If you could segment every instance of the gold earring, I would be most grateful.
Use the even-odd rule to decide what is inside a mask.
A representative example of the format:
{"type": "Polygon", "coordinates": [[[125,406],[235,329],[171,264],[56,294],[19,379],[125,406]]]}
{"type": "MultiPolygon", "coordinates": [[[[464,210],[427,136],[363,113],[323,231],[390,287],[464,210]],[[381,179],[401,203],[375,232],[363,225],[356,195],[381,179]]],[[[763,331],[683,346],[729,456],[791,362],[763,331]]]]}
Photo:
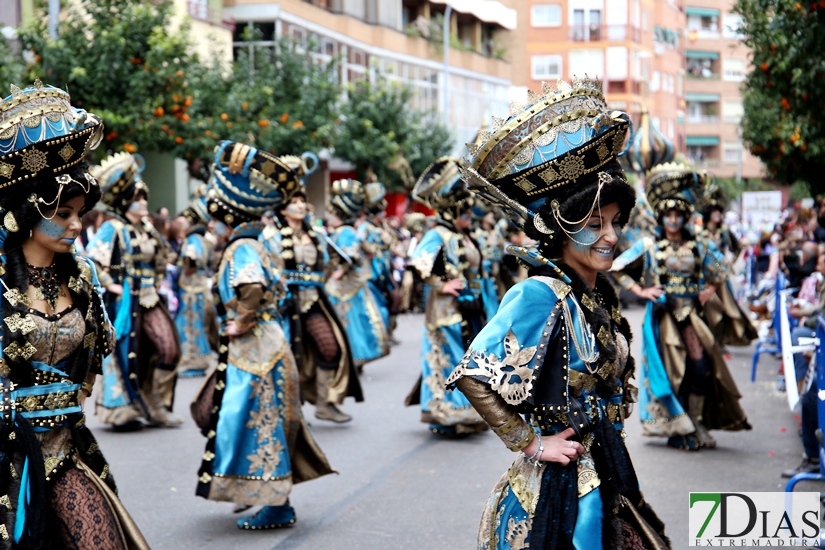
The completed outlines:
{"type": "Polygon", "coordinates": [[[533,218],[533,223],[535,228],[540,232],[544,234],[551,235],[555,232],[548,227],[544,221],[541,217],[540,214],[536,214],[533,218]]]}

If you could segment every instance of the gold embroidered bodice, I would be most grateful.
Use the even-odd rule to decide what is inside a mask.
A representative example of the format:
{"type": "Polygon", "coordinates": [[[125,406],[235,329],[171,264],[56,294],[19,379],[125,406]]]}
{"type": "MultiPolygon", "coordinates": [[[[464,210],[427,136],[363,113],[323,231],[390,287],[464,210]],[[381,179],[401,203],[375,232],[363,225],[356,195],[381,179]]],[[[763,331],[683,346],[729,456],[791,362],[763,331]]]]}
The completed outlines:
{"type": "MultiPolygon", "coordinates": [[[[669,254],[665,260],[665,266],[668,271],[686,278],[690,278],[694,275],[696,264],[696,260],[692,250],[685,246],[681,246],[675,251],[675,254],[669,254]]],[[[668,248],[668,252],[674,252],[674,248],[671,244],[668,248]]]]}
{"type": "Polygon", "coordinates": [[[155,242],[151,235],[147,232],[143,231],[141,227],[132,226],[135,228],[136,236],[131,242],[133,254],[132,260],[135,270],[141,272],[141,281],[139,295],[139,301],[141,306],[145,308],[150,308],[155,306],[160,300],[157,290],[157,285],[159,281],[155,281],[155,263],[158,252],[155,242]]]}
{"type": "Polygon", "coordinates": [[[480,271],[481,261],[481,256],[480,252],[473,242],[468,236],[464,236],[462,244],[465,249],[465,256],[471,270],[480,271]]]}
{"type": "MultiPolygon", "coordinates": [[[[318,265],[319,255],[318,249],[313,242],[307,235],[302,233],[299,242],[293,247],[296,264],[300,265],[304,263],[310,270],[317,271],[321,271],[322,266],[318,265]]],[[[306,313],[319,299],[318,289],[314,287],[302,287],[298,292],[301,313],[306,313]]]]}
{"type": "Polygon", "coordinates": [[[48,316],[37,313],[30,315],[36,325],[36,329],[27,334],[26,339],[38,350],[32,355],[31,360],[41,362],[53,366],[66,359],[78,348],[83,344],[86,328],[85,321],[82,314],[77,308],[72,307],[59,314],[48,316]]]}

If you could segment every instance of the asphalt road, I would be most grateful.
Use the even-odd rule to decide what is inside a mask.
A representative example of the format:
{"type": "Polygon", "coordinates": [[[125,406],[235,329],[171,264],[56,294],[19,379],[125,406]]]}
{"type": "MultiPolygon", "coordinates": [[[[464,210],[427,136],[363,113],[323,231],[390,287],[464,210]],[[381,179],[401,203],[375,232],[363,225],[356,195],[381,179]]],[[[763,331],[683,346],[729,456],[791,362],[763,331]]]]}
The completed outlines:
{"type": "MultiPolygon", "coordinates": [[[[403,407],[403,400],[419,374],[422,316],[401,316],[396,336],[402,341],[386,359],[366,365],[362,380],[366,401],[358,405],[349,399],[343,408],[355,418],[350,424],[340,425],[314,420],[312,406],[304,407],[318,440],[339,473],[296,486],[290,498],[299,519],[293,527],[277,531],[252,532],[237,530],[231,504],[207,501],[193,495],[205,441],[188,415],[188,405],[202,380],[185,378],[179,382],[176,412],[186,418],[185,426],[175,429],[153,429],[131,434],[116,434],[98,424],[92,413],[88,418],[119,485],[121,498],[154,549],[403,549],[474,549],[479,518],[490,491],[514,457],[491,432],[456,441],[437,439],[419,421],[419,409],[403,407]]],[[[687,453],[666,448],[664,440],[643,438],[636,415],[629,420],[627,443],[645,496],[665,522],[675,548],[687,548],[688,492],[695,491],[781,491],[784,484],[779,471],[796,465],[802,459],[797,420],[788,409],[784,395],[774,390],[778,360],[763,355],[756,384],[749,381],[752,348],[731,348],[730,368],[743,396],[742,404],[754,429],[746,432],[714,432],[720,446],[716,450],[687,453]]],[[[637,307],[626,312],[636,333],[640,332],[643,310],[637,307]]],[[[640,340],[638,335],[631,348],[638,359],[640,340]]],[[[797,490],[820,490],[817,484],[806,484],[797,490]]]]}

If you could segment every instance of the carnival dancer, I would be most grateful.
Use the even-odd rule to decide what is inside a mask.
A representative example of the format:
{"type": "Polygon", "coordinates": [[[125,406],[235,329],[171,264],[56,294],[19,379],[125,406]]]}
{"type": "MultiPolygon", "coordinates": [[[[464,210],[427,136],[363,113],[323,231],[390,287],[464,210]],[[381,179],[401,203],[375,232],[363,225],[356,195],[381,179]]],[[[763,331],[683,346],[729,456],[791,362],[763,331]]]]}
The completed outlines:
{"type": "Polygon", "coordinates": [[[727,200],[723,190],[714,183],[708,186],[700,198],[699,205],[702,215],[703,227],[701,231],[702,236],[713,242],[731,263],[735,262],[742,249],[738,239],[724,222],[723,216],[727,206],[727,200]]]}
{"type": "Polygon", "coordinates": [[[92,390],[103,360],[114,346],[114,333],[102,303],[96,271],[91,261],[74,255],[74,243],[82,228],[81,217],[100,199],[100,189],[83,158],[102,141],[103,125],[97,116],[71,106],[68,93],[37,81],[24,91],[12,85],[12,95],[0,103],[0,239],[3,297],[2,355],[0,359],[0,382],[4,399],[0,460],[0,483],[3,493],[0,509],[0,549],[93,548],[106,550],[149,549],[148,544],[118,499],[114,479],[94,437],[85,424],[84,405],[92,390]]]}
{"type": "Polygon", "coordinates": [[[474,340],[446,383],[461,390],[511,451],[522,451],[490,495],[479,530],[478,548],[504,550],[529,549],[661,549],[669,546],[663,536],[664,526],[644,499],[624,441],[623,426],[633,404],[634,389],[629,383],[635,368],[629,352],[630,328],[618,309],[618,300],[603,272],[610,268],[621,228],[626,222],[636,196],[616,159],[623,151],[630,118],[624,113],[608,110],[599,82],[586,79],[555,89],[543,84],[542,95],[531,94],[529,106],[517,108],[507,121],[494,119],[493,130],[482,144],[474,148],[461,171],[470,188],[497,207],[539,244],[536,248],[513,247],[509,250],[529,266],[529,278],[508,290],[497,313],[474,340]],[[526,130],[545,127],[552,130],[545,134],[526,130]],[[530,134],[528,142],[510,138],[530,134]]]}
{"type": "Polygon", "coordinates": [[[303,157],[283,156],[279,158],[295,171],[300,185],[284,192],[285,203],[276,216],[275,224],[264,229],[260,239],[272,256],[273,261],[287,283],[289,292],[285,301],[286,308],[282,312],[289,324],[293,352],[299,369],[303,398],[316,406],[315,418],[341,423],[350,421],[352,417],[338,409],[346,397],[354,397],[357,402],[363,401],[363,395],[344,328],[327,296],[325,285],[330,259],[325,235],[314,230],[309,222],[304,179],[318,167],[317,157],[311,153],[304,153],[303,157]]]}
{"type": "Polygon", "coordinates": [[[405,267],[401,283],[401,298],[400,311],[424,311],[423,296],[423,282],[417,272],[410,264],[410,259],[415,249],[427,230],[427,218],[425,214],[418,212],[408,212],[403,219],[403,227],[408,231],[410,236],[405,243],[404,255],[405,267]]]}
{"type": "Polygon", "coordinates": [[[217,319],[211,291],[212,262],[214,247],[211,241],[206,238],[207,227],[211,220],[206,203],[206,185],[203,184],[196,189],[190,201],[190,206],[181,213],[191,224],[186,233],[186,237],[180,249],[178,260],[179,276],[178,280],[179,294],[179,306],[175,319],[175,323],[180,341],[182,354],[178,369],[178,377],[196,377],[203,376],[207,370],[215,364],[217,344],[217,319]]]}
{"type": "Polygon", "coordinates": [[[104,362],[101,388],[96,405],[96,413],[102,423],[112,425],[116,431],[133,431],[142,428],[145,420],[151,426],[175,427],[184,421],[172,412],[180,349],[176,328],[157,292],[166,272],[168,250],[163,239],[147,219],[148,188],[140,176],[145,164],[141,156],[123,152],[114,154],[92,169],[92,173],[101,184],[102,198],[110,217],[89,242],[86,255],[97,265],[101,283],[106,290],[104,298],[118,338],[116,349],[104,362]]]}
{"type": "Polygon", "coordinates": [[[491,319],[497,311],[500,303],[499,297],[504,295],[507,289],[501,286],[500,271],[504,250],[504,238],[496,223],[495,213],[482,201],[477,201],[473,208],[473,212],[478,214],[478,222],[472,233],[473,239],[478,243],[483,259],[483,271],[485,275],[482,282],[482,291],[484,298],[485,312],[487,319],[491,319]]]}
{"type": "Polygon", "coordinates": [[[289,505],[289,495],[294,484],[333,472],[304,419],[301,410],[299,373],[278,313],[278,301],[286,296],[281,274],[259,238],[263,228],[261,215],[286,206],[289,196],[300,187],[299,175],[282,159],[241,143],[223,141],[216,147],[213,166],[214,182],[207,191],[208,210],[214,218],[233,228],[216,276],[216,298],[221,330],[218,366],[193,405],[193,416],[208,439],[199,475],[197,495],[210,500],[233,502],[243,506],[264,506],[255,514],[238,520],[237,527],[247,530],[275,529],[293,524],[296,520],[295,510],[289,505]]]}
{"type": "MultiPolygon", "coordinates": [[[[750,429],[746,416],[739,404],[740,395],[726,364],[720,346],[727,340],[724,333],[717,342],[710,327],[705,306],[710,298],[726,284],[727,261],[715,245],[703,237],[691,235],[685,225],[693,211],[693,204],[711,175],[680,164],[667,163],[653,168],[646,176],[646,195],[659,223],[657,239],[643,238],[618,257],[613,265],[613,272],[623,288],[648,301],[643,330],[643,357],[641,382],[640,415],[645,435],[668,437],[668,445],[681,450],[696,450],[716,447],[717,443],[708,430],[714,429],[735,430],[750,429]],[[636,262],[644,263],[643,279],[637,282],[624,272],[636,262]]],[[[745,330],[731,319],[720,323],[718,329],[736,339],[745,330]]]]}
{"type": "Polygon", "coordinates": [[[331,187],[332,198],[329,204],[327,222],[332,231],[330,235],[334,253],[331,257],[332,273],[326,284],[327,295],[346,331],[355,364],[360,371],[366,363],[386,356],[389,352],[388,333],[376,300],[367,283],[371,275],[371,267],[367,252],[353,224],[365,205],[365,196],[362,184],[354,179],[334,181],[331,187]]]}
{"type": "Polygon", "coordinates": [[[437,212],[437,225],[426,233],[412,255],[410,263],[425,282],[424,292],[426,305],[421,354],[422,373],[406,401],[407,406],[421,405],[421,422],[428,424],[432,432],[438,435],[456,436],[470,434],[485,430],[487,426],[461,392],[445,392],[444,382],[465,352],[467,345],[484,325],[486,318],[482,292],[483,282],[483,259],[478,247],[469,234],[472,217],[471,211],[474,201],[459,175],[457,158],[443,157],[426,169],[413,189],[413,198],[424,203],[437,212]]]}

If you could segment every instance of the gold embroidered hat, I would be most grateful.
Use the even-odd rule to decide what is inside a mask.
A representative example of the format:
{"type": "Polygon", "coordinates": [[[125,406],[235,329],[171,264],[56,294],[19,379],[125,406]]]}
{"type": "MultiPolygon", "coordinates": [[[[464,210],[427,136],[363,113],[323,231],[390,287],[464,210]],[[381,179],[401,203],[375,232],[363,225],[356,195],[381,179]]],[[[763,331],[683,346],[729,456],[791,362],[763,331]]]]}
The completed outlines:
{"type": "Polygon", "coordinates": [[[403,216],[403,226],[412,233],[424,233],[427,228],[427,216],[420,212],[409,212],[403,216]]]}
{"type": "Polygon", "coordinates": [[[648,171],[645,179],[647,199],[657,217],[672,209],[677,210],[688,216],[693,212],[694,206],[708,184],[712,183],[715,179],[713,175],[703,170],[696,170],[686,165],[678,163],[665,163],[648,171]]]}
{"type": "Polygon", "coordinates": [[[102,194],[101,200],[110,210],[119,215],[123,216],[138,194],[142,193],[148,197],[148,187],[140,175],[145,170],[145,161],[141,155],[119,152],[110,156],[99,165],[92,168],[91,173],[100,183],[102,194]]]}
{"type": "Polygon", "coordinates": [[[444,219],[453,220],[473,207],[474,201],[459,173],[460,162],[457,158],[449,157],[442,157],[428,167],[422,174],[412,191],[413,198],[425,204],[434,210],[444,219]]]}
{"type": "Polygon", "coordinates": [[[707,216],[712,210],[717,209],[722,212],[726,210],[728,201],[725,192],[715,182],[715,176],[711,176],[714,181],[708,183],[705,189],[702,193],[697,207],[704,216],[707,216]]]}
{"type": "Polygon", "coordinates": [[[99,118],[92,114],[72,106],[67,92],[51,86],[45,86],[38,78],[33,85],[22,90],[16,86],[11,86],[11,95],[0,102],[0,190],[33,179],[66,174],[81,162],[90,151],[99,145],[103,131],[103,125],[99,118]]]}
{"type": "Polygon", "coordinates": [[[360,181],[351,179],[341,179],[333,182],[331,186],[330,210],[343,220],[349,220],[356,217],[365,209],[367,200],[364,186],[360,181]]]}
{"type": "Polygon", "coordinates": [[[492,132],[480,132],[476,143],[467,145],[471,155],[462,162],[461,173],[470,190],[501,209],[514,223],[523,228],[532,226],[535,215],[546,202],[570,196],[583,185],[596,183],[601,186],[612,182],[615,175],[627,185],[617,159],[626,152],[625,140],[629,129],[633,130],[627,113],[609,110],[602,92],[601,82],[586,77],[582,80],[574,77],[572,85],[560,80],[555,88],[543,82],[541,94],[529,91],[527,105],[511,104],[511,116],[505,120],[493,116],[492,132]]]}
{"type": "Polygon", "coordinates": [[[278,157],[239,142],[222,141],[215,148],[212,170],[213,179],[207,190],[207,202],[209,214],[233,228],[242,223],[258,220],[265,214],[283,207],[298,193],[304,193],[304,178],[317,167],[317,158],[311,153],[306,153],[301,157],[290,156],[278,157]],[[306,161],[314,157],[315,163],[311,168],[306,161]]]}
{"type": "Polygon", "coordinates": [[[387,191],[386,186],[380,182],[371,182],[364,185],[364,190],[366,202],[366,209],[371,212],[381,212],[385,210],[387,206],[387,202],[385,198],[387,191]]]}
{"type": "MultiPolygon", "coordinates": [[[[180,215],[186,218],[192,225],[203,224],[208,224],[211,218],[208,209],[206,198],[207,188],[207,184],[200,184],[194,190],[190,198],[190,203],[188,207],[182,211],[180,215]]],[[[215,176],[210,176],[211,183],[215,176]]]]}

